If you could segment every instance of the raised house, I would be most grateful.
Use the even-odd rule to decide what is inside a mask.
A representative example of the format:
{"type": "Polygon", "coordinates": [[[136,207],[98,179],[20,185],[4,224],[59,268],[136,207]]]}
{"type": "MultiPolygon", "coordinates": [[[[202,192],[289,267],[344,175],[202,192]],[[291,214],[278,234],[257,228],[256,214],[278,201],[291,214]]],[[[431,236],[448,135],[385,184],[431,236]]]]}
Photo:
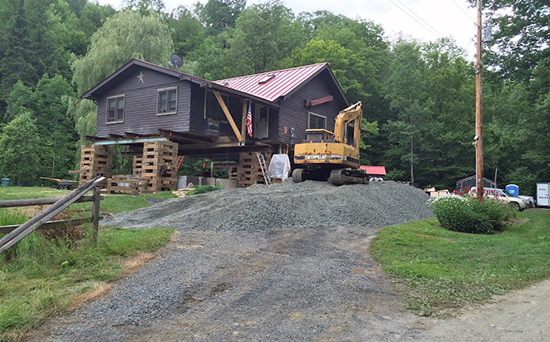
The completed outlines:
{"type": "MultiPolygon", "coordinates": [[[[333,131],[335,115],[349,104],[328,64],[322,63],[215,81],[210,81],[137,59],[133,59],[85,93],[83,97],[94,101],[98,104],[96,136],[89,138],[93,147],[83,149],[83,153],[80,173],[82,182],[101,173],[111,177],[109,166],[104,166],[110,163],[110,146],[120,144],[129,146],[126,156],[134,156],[134,177],[143,174],[161,177],[161,162],[154,164],[155,170],[140,170],[140,158],[145,158],[146,151],[161,150],[168,147],[152,148],[151,144],[170,146],[175,159],[179,156],[198,156],[215,159],[236,161],[237,169],[233,176],[242,187],[263,181],[256,172],[250,172],[244,169],[257,169],[255,153],[262,153],[268,162],[271,153],[292,153],[292,145],[305,139],[306,128],[325,128],[333,131]],[[252,137],[247,132],[247,115],[250,110],[252,120],[252,137]],[[105,157],[100,167],[92,156],[94,153],[105,157]]],[[[158,178],[154,180],[148,190],[153,191],[174,187],[175,169],[164,182],[167,187],[159,186],[158,178]]],[[[175,166],[175,162],[164,165],[164,173],[175,166]]]]}

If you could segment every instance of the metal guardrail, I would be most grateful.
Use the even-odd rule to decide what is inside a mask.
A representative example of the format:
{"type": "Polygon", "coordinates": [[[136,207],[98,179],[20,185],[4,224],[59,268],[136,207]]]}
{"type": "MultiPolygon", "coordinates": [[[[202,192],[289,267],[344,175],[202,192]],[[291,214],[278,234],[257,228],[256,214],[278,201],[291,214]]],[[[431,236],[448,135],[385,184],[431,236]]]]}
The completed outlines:
{"type": "Polygon", "coordinates": [[[42,228],[53,228],[62,225],[68,226],[80,224],[87,222],[92,222],[90,238],[93,246],[97,245],[97,239],[99,219],[99,211],[101,198],[98,184],[103,181],[106,177],[97,177],[83,184],[65,197],[0,201],[0,208],[53,204],[39,214],[19,226],[0,226],[0,233],[8,232],[9,233],[0,240],[0,254],[7,250],[28,235],[37,229],[42,228]],[[49,221],[56,215],[71,205],[78,202],[92,202],[91,217],[87,218],[56,221],[49,221]],[[93,196],[83,196],[92,189],[93,191],[93,196]]]}

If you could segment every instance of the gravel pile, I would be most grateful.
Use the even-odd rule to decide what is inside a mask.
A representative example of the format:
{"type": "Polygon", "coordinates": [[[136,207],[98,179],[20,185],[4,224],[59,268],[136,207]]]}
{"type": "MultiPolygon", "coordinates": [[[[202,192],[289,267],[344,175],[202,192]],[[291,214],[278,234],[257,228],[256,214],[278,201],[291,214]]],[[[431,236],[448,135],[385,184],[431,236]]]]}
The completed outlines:
{"type": "Polygon", "coordinates": [[[431,217],[432,213],[426,203],[427,195],[415,188],[391,182],[336,187],[323,182],[304,182],[219,191],[161,202],[147,208],[106,218],[102,224],[132,228],[173,227],[177,229],[172,241],[158,256],[135,273],[115,284],[109,295],[56,320],[35,335],[33,342],[111,341],[154,342],[211,341],[389,341],[414,333],[415,319],[402,315],[401,306],[387,279],[372,260],[366,247],[373,236],[381,227],[431,217]]]}
{"type": "Polygon", "coordinates": [[[352,227],[365,226],[376,228],[429,218],[434,216],[426,203],[428,197],[423,191],[409,186],[392,182],[376,182],[365,185],[348,185],[336,187],[324,182],[307,181],[299,184],[288,182],[269,186],[257,185],[244,189],[231,189],[164,201],[150,207],[105,218],[101,223],[105,225],[137,229],[144,228],[170,227],[182,231],[196,230],[203,231],[247,231],[278,230],[287,228],[348,226],[352,227]]]}

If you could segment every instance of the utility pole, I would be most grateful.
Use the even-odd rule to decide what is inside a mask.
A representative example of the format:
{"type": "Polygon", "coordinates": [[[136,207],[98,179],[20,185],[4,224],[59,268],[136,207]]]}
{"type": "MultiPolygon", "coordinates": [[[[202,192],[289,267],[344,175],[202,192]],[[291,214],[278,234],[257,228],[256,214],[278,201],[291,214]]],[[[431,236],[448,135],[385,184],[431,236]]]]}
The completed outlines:
{"type": "Polygon", "coordinates": [[[476,144],[476,187],[478,197],[483,197],[483,151],[482,128],[482,66],[481,62],[482,48],[482,0],[477,0],[477,49],[476,72],[476,134],[475,138],[476,144]]]}

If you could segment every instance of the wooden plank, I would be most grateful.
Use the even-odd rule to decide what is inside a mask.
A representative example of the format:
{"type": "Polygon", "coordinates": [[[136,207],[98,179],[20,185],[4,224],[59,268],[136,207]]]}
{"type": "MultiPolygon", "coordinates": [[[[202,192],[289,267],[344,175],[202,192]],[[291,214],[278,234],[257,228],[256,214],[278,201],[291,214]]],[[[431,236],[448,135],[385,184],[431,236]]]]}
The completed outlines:
{"type": "Polygon", "coordinates": [[[312,100],[310,100],[306,101],[306,107],[313,107],[322,104],[327,103],[331,101],[333,101],[334,98],[333,95],[329,95],[324,97],[312,100]]]}
{"type": "MultiPolygon", "coordinates": [[[[0,208],[23,207],[27,206],[44,205],[50,205],[55,203],[64,197],[56,197],[52,198],[43,198],[29,199],[7,200],[0,200],[0,208]]],[[[85,202],[89,202],[93,201],[94,197],[92,196],[84,196],[79,199],[75,201],[76,203],[85,202]]]]}
{"type": "MultiPolygon", "coordinates": [[[[36,229],[52,229],[73,226],[80,225],[85,223],[92,222],[93,218],[91,216],[86,218],[71,219],[63,220],[56,220],[47,222],[38,228],[36,229]]],[[[10,233],[21,225],[7,225],[5,226],[0,226],[0,233],[10,233]]]]}
{"type": "Polygon", "coordinates": [[[223,99],[218,91],[214,91],[214,94],[217,100],[233,130],[238,141],[242,141],[242,137],[225,103],[223,99]]]}
{"type": "Polygon", "coordinates": [[[164,141],[168,141],[168,139],[166,138],[140,138],[138,139],[125,139],[119,140],[101,141],[95,142],[94,145],[100,145],[104,146],[109,145],[118,145],[131,144],[135,144],[147,142],[164,141]]]}
{"type": "Polygon", "coordinates": [[[211,142],[213,141],[213,137],[209,136],[205,136],[197,134],[195,134],[191,132],[177,132],[164,129],[158,129],[159,133],[162,134],[171,139],[182,140],[190,142],[211,142]]]}

